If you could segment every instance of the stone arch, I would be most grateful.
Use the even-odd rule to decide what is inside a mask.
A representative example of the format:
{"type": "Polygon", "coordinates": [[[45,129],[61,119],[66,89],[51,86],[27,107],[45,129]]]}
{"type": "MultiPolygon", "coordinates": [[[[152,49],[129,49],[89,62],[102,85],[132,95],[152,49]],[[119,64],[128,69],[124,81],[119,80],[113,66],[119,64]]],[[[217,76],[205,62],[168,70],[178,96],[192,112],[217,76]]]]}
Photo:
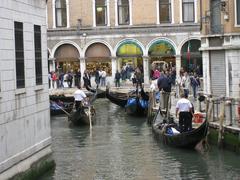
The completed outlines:
{"type": "Polygon", "coordinates": [[[132,42],[138,45],[141,49],[143,53],[143,56],[147,55],[146,54],[145,48],[143,44],[139,41],[135,39],[131,38],[128,38],[124,39],[118,42],[114,49],[114,55],[116,56],[117,55],[117,51],[120,46],[126,42],[132,42]]]}
{"type": "Polygon", "coordinates": [[[72,41],[66,40],[65,41],[61,41],[59,42],[53,47],[51,55],[52,55],[51,58],[54,58],[56,51],[60,46],[65,44],[69,44],[73,46],[78,50],[79,56],[80,57],[82,53],[80,48],[78,44],[72,41]]]}
{"type": "Polygon", "coordinates": [[[90,41],[86,46],[83,51],[84,51],[85,62],[86,64],[86,69],[94,75],[95,74],[94,72],[98,69],[106,71],[107,75],[111,75],[112,73],[112,57],[111,46],[107,43],[103,41],[90,41]]]}
{"type": "Polygon", "coordinates": [[[150,47],[159,41],[164,41],[170,44],[171,44],[175,51],[175,56],[177,53],[177,46],[176,45],[171,39],[167,38],[156,38],[152,40],[148,43],[148,44],[146,48],[147,54],[148,54],[150,47]]]}
{"type": "Polygon", "coordinates": [[[82,57],[83,55],[85,57],[86,52],[89,47],[93,44],[100,43],[101,44],[105,44],[103,45],[107,46],[111,53],[111,56],[113,56],[114,52],[113,54],[113,49],[111,45],[107,42],[103,40],[95,40],[88,42],[83,49],[82,57]]]}

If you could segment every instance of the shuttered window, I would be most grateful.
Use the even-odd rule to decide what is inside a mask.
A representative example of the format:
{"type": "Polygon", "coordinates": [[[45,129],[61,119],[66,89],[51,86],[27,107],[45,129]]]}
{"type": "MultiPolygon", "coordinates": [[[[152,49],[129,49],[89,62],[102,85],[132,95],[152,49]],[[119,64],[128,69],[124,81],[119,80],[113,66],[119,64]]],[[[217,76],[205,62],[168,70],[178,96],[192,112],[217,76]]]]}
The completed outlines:
{"type": "Polygon", "coordinates": [[[240,0],[236,0],[236,12],[237,10],[236,15],[237,21],[237,25],[240,25],[240,0]]]}
{"type": "Polygon", "coordinates": [[[171,0],[160,0],[159,3],[159,11],[160,19],[160,23],[167,23],[171,22],[171,0]]]}
{"type": "Polygon", "coordinates": [[[128,25],[129,23],[129,1],[127,0],[118,0],[118,21],[119,25],[128,25]]]}
{"type": "Polygon", "coordinates": [[[96,0],[96,8],[95,6],[96,10],[95,8],[96,12],[96,25],[101,26],[107,25],[107,8],[106,1],[104,0],[96,0]]]}
{"type": "Polygon", "coordinates": [[[25,86],[25,75],[24,58],[24,46],[23,29],[23,23],[21,22],[14,22],[15,40],[15,48],[16,68],[16,87],[19,88],[24,88],[25,86]]]}
{"type": "Polygon", "coordinates": [[[183,22],[194,22],[194,0],[184,0],[182,1],[183,17],[183,22]]]}
{"type": "Polygon", "coordinates": [[[41,85],[42,83],[42,56],[41,52],[42,54],[41,41],[41,26],[35,25],[34,26],[34,39],[35,55],[35,69],[36,81],[36,85],[41,85]]]}
{"type": "Polygon", "coordinates": [[[66,27],[67,25],[67,20],[66,5],[66,1],[64,0],[56,0],[55,9],[56,7],[55,11],[56,15],[56,26],[59,27],[66,27]]]}

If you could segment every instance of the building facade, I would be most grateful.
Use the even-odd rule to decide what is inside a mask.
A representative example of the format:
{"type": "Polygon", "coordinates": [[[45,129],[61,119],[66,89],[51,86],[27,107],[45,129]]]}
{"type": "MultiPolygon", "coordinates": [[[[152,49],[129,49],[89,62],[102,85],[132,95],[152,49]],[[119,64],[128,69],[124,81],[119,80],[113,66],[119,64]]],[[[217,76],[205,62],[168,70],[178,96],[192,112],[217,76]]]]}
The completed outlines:
{"type": "Polygon", "coordinates": [[[203,66],[204,91],[209,94],[220,96],[235,97],[239,97],[240,89],[240,46],[240,0],[207,0],[203,2],[202,14],[203,18],[202,25],[202,29],[201,48],[203,59],[203,66]]]}
{"type": "Polygon", "coordinates": [[[46,7],[46,0],[1,0],[0,3],[0,63],[0,148],[0,179],[7,179],[30,168],[33,163],[51,153],[50,117],[49,108],[49,102],[47,72],[48,67],[47,62],[47,46],[46,7]]]}
{"type": "Polygon", "coordinates": [[[175,67],[178,74],[181,67],[193,71],[198,68],[202,73],[202,57],[199,49],[201,45],[200,38],[200,27],[201,22],[200,13],[201,4],[199,0],[155,0],[147,1],[125,0],[53,0],[49,0],[47,9],[48,23],[48,41],[49,63],[49,71],[56,70],[65,72],[80,69],[82,73],[86,70],[93,72],[97,68],[105,69],[108,73],[109,79],[113,78],[117,70],[121,70],[126,65],[133,68],[140,67],[144,73],[144,82],[148,84],[151,70],[156,67],[162,68],[170,68],[175,67]],[[191,45],[191,55],[188,59],[187,50],[190,43],[191,45]]]}

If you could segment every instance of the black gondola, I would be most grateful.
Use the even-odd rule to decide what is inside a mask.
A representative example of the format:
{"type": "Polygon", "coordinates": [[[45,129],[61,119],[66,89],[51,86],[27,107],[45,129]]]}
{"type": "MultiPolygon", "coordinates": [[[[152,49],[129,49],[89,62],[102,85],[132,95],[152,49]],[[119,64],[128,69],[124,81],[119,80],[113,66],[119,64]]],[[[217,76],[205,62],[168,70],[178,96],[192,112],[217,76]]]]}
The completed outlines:
{"type": "Polygon", "coordinates": [[[68,120],[72,122],[75,125],[89,125],[91,120],[91,123],[94,124],[95,120],[95,111],[93,106],[92,105],[90,106],[83,106],[77,110],[73,110],[68,117],[68,120]]]}
{"type": "Polygon", "coordinates": [[[109,89],[107,89],[106,92],[106,98],[108,99],[113,103],[119,106],[124,108],[127,103],[128,99],[127,100],[127,96],[123,96],[116,93],[109,92],[109,89]]]}
{"type": "Polygon", "coordinates": [[[172,127],[177,129],[177,124],[173,122],[172,124],[163,123],[163,119],[164,119],[159,110],[155,117],[154,118],[152,127],[155,134],[155,136],[158,140],[160,139],[163,143],[174,147],[185,148],[194,148],[200,141],[206,137],[208,128],[208,123],[206,119],[199,127],[187,132],[180,133],[176,134],[170,134],[167,132],[168,128],[170,128],[172,127]]]}
{"type": "Polygon", "coordinates": [[[127,101],[127,105],[126,103],[125,107],[127,114],[135,116],[146,116],[148,111],[148,101],[138,97],[138,96],[134,97],[129,97],[127,101]]]}
{"type": "Polygon", "coordinates": [[[148,100],[139,97],[135,94],[131,94],[129,97],[125,94],[121,93],[117,93],[109,92],[109,89],[107,89],[106,92],[106,97],[113,103],[122,107],[126,109],[127,114],[135,116],[146,116],[147,114],[148,104],[148,100]]]}
{"type": "Polygon", "coordinates": [[[96,116],[95,110],[92,104],[96,99],[97,97],[97,92],[95,92],[94,97],[93,95],[89,101],[89,105],[82,105],[78,110],[74,109],[73,110],[68,117],[68,120],[74,125],[90,125],[90,121],[93,125],[95,121],[95,114],[96,116]]]}
{"type": "Polygon", "coordinates": [[[86,88],[89,92],[96,93],[97,90],[97,98],[105,98],[106,96],[106,91],[105,90],[97,89],[92,88],[88,86],[86,86],[86,88]]]}

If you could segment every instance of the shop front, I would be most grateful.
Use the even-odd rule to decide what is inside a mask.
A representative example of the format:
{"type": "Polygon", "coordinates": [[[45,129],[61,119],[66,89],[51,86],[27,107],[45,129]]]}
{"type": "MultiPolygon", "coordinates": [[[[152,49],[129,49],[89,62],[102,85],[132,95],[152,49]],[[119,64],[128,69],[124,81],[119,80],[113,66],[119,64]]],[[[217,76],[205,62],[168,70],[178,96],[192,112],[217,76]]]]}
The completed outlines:
{"type": "Polygon", "coordinates": [[[181,66],[184,70],[185,71],[192,73],[196,73],[197,74],[201,77],[203,73],[202,55],[199,49],[201,45],[201,41],[199,40],[189,40],[182,46],[181,53],[181,66]]]}
{"type": "Polygon", "coordinates": [[[72,45],[68,44],[64,44],[59,47],[58,48],[56,51],[54,56],[55,60],[55,66],[57,71],[65,73],[70,72],[76,72],[79,68],[80,70],[80,62],[79,58],[80,56],[78,50],[72,45]]]}
{"type": "Polygon", "coordinates": [[[112,75],[112,69],[111,54],[109,48],[105,45],[101,43],[94,43],[88,47],[85,54],[86,60],[86,68],[93,76],[95,73],[96,69],[102,70],[106,71],[107,75],[110,76],[112,75]]]}
{"type": "Polygon", "coordinates": [[[176,66],[175,55],[175,49],[172,44],[171,45],[168,41],[162,40],[157,40],[151,45],[148,51],[149,60],[150,76],[151,78],[152,76],[153,71],[157,69],[157,70],[162,71],[171,69],[176,66]]]}
{"type": "Polygon", "coordinates": [[[143,57],[143,52],[141,48],[136,42],[128,40],[129,41],[125,41],[118,47],[116,57],[117,55],[117,68],[120,72],[123,71],[128,71],[130,72],[125,72],[128,74],[126,78],[130,79],[130,74],[138,67],[142,72],[143,74],[143,60],[142,55],[143,57]]]}

